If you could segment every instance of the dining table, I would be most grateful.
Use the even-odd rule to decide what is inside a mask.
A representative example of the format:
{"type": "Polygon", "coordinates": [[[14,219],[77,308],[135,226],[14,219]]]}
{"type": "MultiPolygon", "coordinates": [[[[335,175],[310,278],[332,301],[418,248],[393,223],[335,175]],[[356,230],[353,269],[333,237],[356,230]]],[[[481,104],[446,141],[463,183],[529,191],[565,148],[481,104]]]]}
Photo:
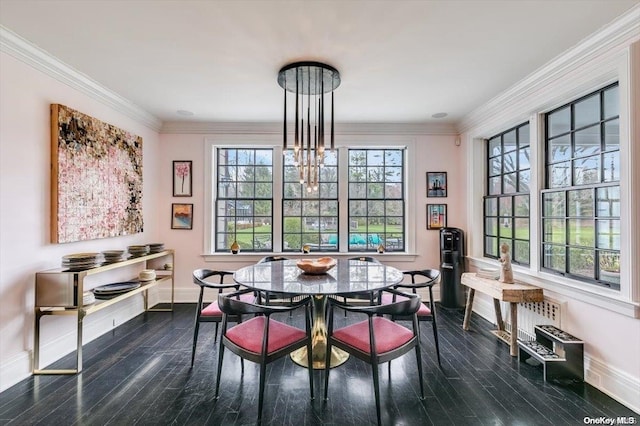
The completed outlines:
{"type": "MultiPolygon", "coordinates": [[[[312,369],[325,369],[327,330],[325,316],[328,296],[348,297],[355,294],[363,295],[371,295],[380,290],[394,286],[402,281],[403,273],[398,269],[380,263],[349,259],[337,259],[335,267],[322,274],[307,274],[297,266],[298,259],[290,259],[278,261],[259,263],[238,269],[233,277],[237,284],[259,291],[287,298],[298,296],[311,296],[313,301],[312,350],[312,369]]],[[[330,367],[335,367],[344,363],[350,357],[347,353],[337,348],[332,348],[330,367]]],[[[305,346],[291,354],[292,361],[302,366],[308,367],[307,350],[305,346]]]]}

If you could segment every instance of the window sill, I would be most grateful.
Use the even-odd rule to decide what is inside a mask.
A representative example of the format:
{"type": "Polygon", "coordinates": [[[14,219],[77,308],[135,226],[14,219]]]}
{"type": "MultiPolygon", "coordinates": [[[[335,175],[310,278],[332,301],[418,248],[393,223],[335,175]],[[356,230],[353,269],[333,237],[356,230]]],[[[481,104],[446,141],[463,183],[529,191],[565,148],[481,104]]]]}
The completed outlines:
{"type": "MultiPolygon", "coordinates": [[[[587,285],[566,278],[543,272],[537,272],[519,266],[514,264],[513,268],[516,278],[524,282],[581,302],[588,303],[616,313],[634,318],[640,318],[640,303],[634,301],[623,297],[619,291],[587,285]]],[[[474,269],[489,268],[500,268],[500,262],[483,258],[477,258],[467,257],[469,267],[474,269]]]]}

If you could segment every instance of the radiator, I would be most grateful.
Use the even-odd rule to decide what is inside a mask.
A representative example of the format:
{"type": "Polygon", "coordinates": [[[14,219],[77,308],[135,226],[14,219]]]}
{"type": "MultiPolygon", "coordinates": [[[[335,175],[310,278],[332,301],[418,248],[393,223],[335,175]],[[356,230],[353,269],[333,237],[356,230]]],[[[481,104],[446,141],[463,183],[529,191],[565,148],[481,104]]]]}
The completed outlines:
{"type": "MultiPolygon", "coordinates": [[[[518,310],[518,338],[522,340],[535,340],[534,326],[539,325],[552,325],[561,329],[561,311],[563,303],[545,297],[542,302],[529,302],[519,303],[518,310]]],[[[511,322],[510,309],[508,309],[508,303],[501,307],[503,312],[506,312],[505,326],[508,331],[511,326],[511,322]]]]}

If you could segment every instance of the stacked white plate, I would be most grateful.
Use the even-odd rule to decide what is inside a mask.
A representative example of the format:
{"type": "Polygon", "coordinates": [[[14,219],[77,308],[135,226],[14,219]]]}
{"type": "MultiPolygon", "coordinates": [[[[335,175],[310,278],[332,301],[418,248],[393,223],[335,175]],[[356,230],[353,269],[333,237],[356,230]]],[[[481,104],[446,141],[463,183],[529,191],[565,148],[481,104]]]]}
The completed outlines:
{"type": "Polygon", "coordinates": [[[149,252],[152,253],[156,253],[164,251],[164,243],[152,243],[148,245],[149,247],[149,252]]]}
{"type": "Polygon", "coordinates": [[[145,255],[148,253],[149,247],[146,245],[131,245],[126,248],[132,257],[137,257],[145,255]]]}
{"type": "Polygon", "coordinates": [[[95,297],[94,293],[91,291],[85,291],[83,294],[83,305],[89,305],[95,303],[96,300],[95,297]]]}
{"type": "Polygon", "coordinates": [[[71,271],[79,271],[92,268],[98,266],[99,253],[76,253],[74,254],[69,254],[62,257],[62,262],[61,264],[62,268],[71,271]]]}
{"type": "Polygon", "coordinates": [[[104,263],[107,264],[118,262],[122,260],[125,252],[124,250],[105,250],[107,251],[102,251],[102,253],[104,257],[104,263]]]}
{"type": "Polygon", "coordinates": [[[156,279],[156,274],[155,270],[151,269],[147,269],[143,270],[139,273],[139,277],[140,281],[152,281],[156,279]]]}
{"type": "Polygon", "coordinates": [[[135,289],[140,287],[140,281],[128,281],[126,282],[122,282],[105,285],[93,289],[93,292],[96,299],[110,299],[119,295],[135,289]]]}

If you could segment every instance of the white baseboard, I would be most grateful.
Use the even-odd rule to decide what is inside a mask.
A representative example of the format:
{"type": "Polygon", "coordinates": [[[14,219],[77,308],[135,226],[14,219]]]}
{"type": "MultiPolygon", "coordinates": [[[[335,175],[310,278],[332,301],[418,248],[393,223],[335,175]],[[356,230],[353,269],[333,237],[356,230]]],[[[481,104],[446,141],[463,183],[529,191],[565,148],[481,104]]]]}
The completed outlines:
{"type": "Polygon", "coordinates": [[[634,411],[640,415],[640,381],[624,372],[617,369],[585,353],[584,357],[585,367],[585,381],[634,411]]]}
{"type": "MultiPolygon", "coordinates": [[[[615,368],[585,352],[584,356],[585,370],[585,382],[586,382],[636,412],[640,414],[640,380],[626,373],[615,368]]],[[[495,313],[492,299],[477,292],[476,291],[473,304],[473,312],[496,325],[495,318],[495,313]]]]}
{"type": "Polygon", "coordinates": [[[3,360],[2,366],[0,368],[0,392],[5,390],[25,379],[31,374],[31,351],[24,351],[7,360],[3,360]]]}
{"type": "MultiPolygon", "coordinates": [[[[143,311],[142,297],[134,297],[86,317],[83,322],[83,344],[88,343],[138,315],[143,311]]],[[[61,317],[45,316],[43,320],[61,320],[65,325],[56,337],[47,341],[44,332],[51,333],[45,326],[42,330],[43,338],[40,350],[40,364],[38,368],[42,369],[74,351],[76,347],[76,332],[75,319],[71,325],[70,317],[65,316],[61,317]]],[[[28,349],[7,360],[3,360],[0,370],[0,392],[5,390],[25,379],[32,374],[32,350],[28,349]]],[[[67,366],[73,368],[75,364],[67,366]]]]}

